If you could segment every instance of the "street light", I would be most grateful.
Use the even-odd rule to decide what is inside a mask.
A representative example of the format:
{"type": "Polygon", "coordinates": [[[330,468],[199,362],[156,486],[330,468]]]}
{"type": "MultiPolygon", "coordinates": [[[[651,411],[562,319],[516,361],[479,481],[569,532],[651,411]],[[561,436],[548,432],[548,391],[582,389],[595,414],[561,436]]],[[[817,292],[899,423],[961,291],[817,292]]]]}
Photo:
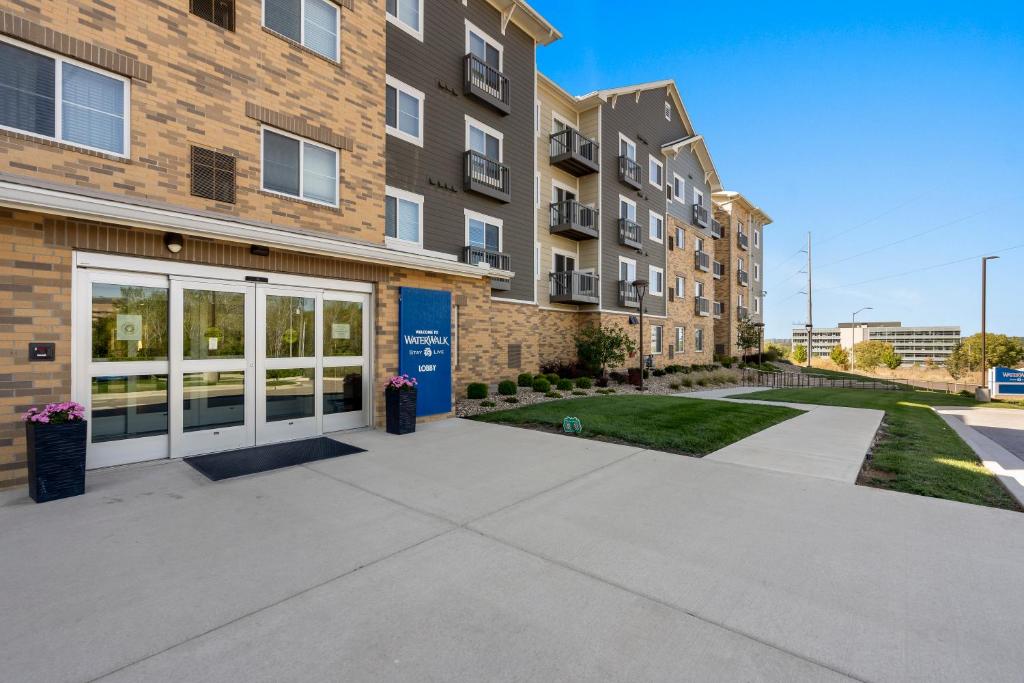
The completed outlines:
{"type": "Polygon", "coordinates": [[[987,261],[999,259],[999,256],[987,256],[982,258],[982,290],[981,313],[981,381],[982,387],[978,389],[983,393],[978,397],[982,400],[988,400],[987,363],[986,315],[987,285],[987,261]]]}
{"type": "MultiPolygon", "coordinates": [[[[860,313],[866,310],[873,310],[873,307],[868,306],[860,309],[852,314],[851,334],[852,336],[851,352],[852,352],[856,344],[856,316],[860,313]]],[[[856,365],[855,354],[852,353],[851,356],[851,368],[855,369],[856,365]]]]}
{"type": "Polygon", "coordinates": [[[763,361],[762,354],[763,356],[763,334],[765,323],[763,322],[758,322],[754,324],[758,329],[759,334],[758,349],[758,366],[762,365],[763,361]]]}
{"type": "Polygon", "coordinates": [[[812,333],[813,327],[811,323],[805,324],[807,349],[806,350],[806,366],[809,370],[811,368],[812,346],[812,333]]]}
{"type": "Polygon", "coordinates": [[[637,296],[639,304],[639,337],[640,381],[639,391],[644,391],[644,356],[643,349],[644,333],[643,329],[644,299],[649,284],[648,280],[638,279],[632,282],[632,286],[637,296]]]}

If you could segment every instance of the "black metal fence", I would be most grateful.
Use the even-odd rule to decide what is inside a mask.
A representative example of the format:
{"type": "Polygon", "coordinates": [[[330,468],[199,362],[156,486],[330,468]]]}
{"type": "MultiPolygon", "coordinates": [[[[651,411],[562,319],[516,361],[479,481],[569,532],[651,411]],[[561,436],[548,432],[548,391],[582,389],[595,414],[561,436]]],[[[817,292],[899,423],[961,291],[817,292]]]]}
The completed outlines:
{"type": "Polygon", "coordinates": [[[911,391],[913,387],[893,381],[868,379],[862,380],[811,374],[783,372],[768,372],[749,368],[742,371],[742,383],[747,386],[755,386],[775,389],[790,388],[833,388],[862,389],[892,391],[911,391]]]}

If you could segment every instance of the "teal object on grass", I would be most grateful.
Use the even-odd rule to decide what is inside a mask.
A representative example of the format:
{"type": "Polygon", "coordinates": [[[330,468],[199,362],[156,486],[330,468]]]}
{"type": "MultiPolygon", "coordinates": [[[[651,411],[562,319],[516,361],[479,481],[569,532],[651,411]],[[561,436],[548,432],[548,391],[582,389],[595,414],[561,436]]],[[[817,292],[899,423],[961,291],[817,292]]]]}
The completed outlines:
{"type": "Polygon", "coordinates": [[[582,426],[580,420],[576,417],[569,416],[564,418],[562,425],[564,433],[571,434],[579,434],[582,430],[582,426]]]}

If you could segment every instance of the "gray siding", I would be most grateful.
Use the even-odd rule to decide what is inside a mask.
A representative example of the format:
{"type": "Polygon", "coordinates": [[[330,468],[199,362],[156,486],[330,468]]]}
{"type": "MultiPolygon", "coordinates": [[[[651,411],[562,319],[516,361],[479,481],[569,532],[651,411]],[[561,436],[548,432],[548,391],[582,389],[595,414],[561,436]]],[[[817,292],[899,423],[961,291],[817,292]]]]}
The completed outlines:
{"type": "Polygon", "coordinates": [[[503,252],[511,256],[511,269],[516,272],[511,291],[494,294],[511,299],[532,300],[534,292],[534,138],[533,131],[535,51],[534,40],[510,22],[503,36],[499,12],[483,0],[470,0],[467,6],[450,0],[443,2],[425,2],[423,43],[389,22],[387,26],[387,72],[391,76],[425,93],[423,148],[388,135],[386,146],[388,185],[424,195],[424,249],[460,255],[465,244],[464,208],[503,220],[503,252]],[[512,202],[507,204],[463,190],[463,159],[466,115],[503,133],[503,163],[510,167],[512,202]],[[509,79],[511,114],[504,115],[472,97],[462,93],[466,19],[503,45],[503,74],[509,79]]]}
{"type": "MultiPolygon", "coordinates": [[[[611,310],[635,311],[618,306],[618,260],[621,255],[636,261],[638,277],[646,279],[650,265],[666,269],[667,242],[659,244],[649,239],[649,211],[666,214],[666,196],[664,187],[658,189],[649,184],[647,155],[651,154],[665,162],[660,147],[685,135],[677,111],[669,122],[664,116],[665,88],[641,92],[639,100],[632,94],[619,96],[614,107],[610,100],[602,105],[602,260],[602,307],[611,310]],[[637,222],[641,225],[644,247],[641,252],[619,244],[618,233],[619,199],[620,194],[637,203],[637,222]],[[618,175],[619,132],[637,144],[637,160],[643,171],[643,187],[639,192],[620,181],[618,175]]],[[[665,315],[667,297],[649,297],[645,298],[645,311],[657,315],[665,315]]],[[[669,275],[665,273],[665,290],[667,295],[669,275]]]]}
{"type": "Polygon", "coordinates": [[[674,157],[669,157],[667,161],[666,176],[667,183],[672,183],[674,173],[682,177],[685,187],[685,196],[668,203],[668,213],[698,228],[692,220],[693,188],[695,187],[704,194],[704,206],[711,212],[711,190],[705,179],[704,169],[690,145],[682,150],[674,157]]]}

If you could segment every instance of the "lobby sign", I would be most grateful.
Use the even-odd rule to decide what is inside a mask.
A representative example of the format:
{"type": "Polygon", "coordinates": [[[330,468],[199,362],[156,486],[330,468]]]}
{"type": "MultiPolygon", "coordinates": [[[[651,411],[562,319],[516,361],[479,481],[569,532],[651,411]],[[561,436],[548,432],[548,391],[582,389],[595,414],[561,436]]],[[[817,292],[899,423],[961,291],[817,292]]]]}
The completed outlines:
{"type": "Polygon", "coordinates": [[[399,373],[415,377],[418,383],[417,416],[423,416],[451,412],[452,373],[451,318],[451,293],[446,291],[401,287],[399,295],[399,373]]]}
{"type": "Polygon", "coordinates": [[[1024,396],[1024,369],[1015,369],[1003,367],[997,367],[990,370],[989,384],[992,389],[992,395],[996,397],[1002,395],[1024,396]]]}

